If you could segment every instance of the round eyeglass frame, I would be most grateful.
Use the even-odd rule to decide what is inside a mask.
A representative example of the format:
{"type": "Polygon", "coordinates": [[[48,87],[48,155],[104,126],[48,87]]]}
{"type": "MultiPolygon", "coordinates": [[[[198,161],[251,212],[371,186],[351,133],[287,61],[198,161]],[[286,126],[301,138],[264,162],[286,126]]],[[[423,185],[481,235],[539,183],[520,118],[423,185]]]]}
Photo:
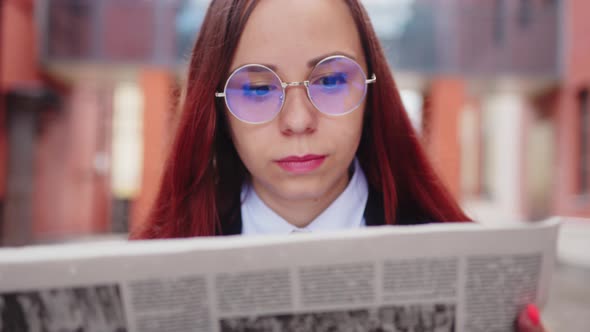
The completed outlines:
{"type": "Polygon", "coordinates": [[[311,96],[309,85],[310,85],[309,77],[307,80],[300,82],[284,82],[276,72],[267,66],[260,64],[246,64],[235,69],[230,75],[225,83],[223,92],[215,92],[215,97],[220,98],[224,98],[225,104],[232,116],[245,123],[252,124],[261,124],[271,122],[282,111],[286,98],[286,88],[291,87],[303,86],[306,88],[307,96],[309,100],[317,111],[323,114],[336,117],[348,114],[359,108],[366,96],[367,92],[367,85],[371,84],[376,82],[376,75],[372,74],[371,78],[367,80],[367,76],[362,67],[354,60],[349,57],[342,55],[332,55],[321,60],[314,66],[310,72],[310,76],[321,64],[336,59],[345,59],[350,61],[356,65],[362,74],[365,81],[365,88],[362,96],[357,104],[351,109],[339,114],[333,114],[322,112],[316,104],[311,96]],[[280,108],[270,119],[257,122],[247,121],[237,116],[233,111],[229,105],[226,92],[230,81],[239,71],[248,67],[258,67],[267,70],[275,76],[281,84],[282,91],[280,108]]]}

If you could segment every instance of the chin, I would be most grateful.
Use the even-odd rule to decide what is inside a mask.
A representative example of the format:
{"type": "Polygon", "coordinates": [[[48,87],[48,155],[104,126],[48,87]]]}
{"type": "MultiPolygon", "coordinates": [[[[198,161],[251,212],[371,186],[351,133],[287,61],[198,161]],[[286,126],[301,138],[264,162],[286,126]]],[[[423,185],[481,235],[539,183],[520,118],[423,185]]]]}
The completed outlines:
{"type": "Polygon", "coordinates": [[[295,179],[297,180],[288,181],[280,186],[276,190],[280,196],[284,199],[293,200],[303,200],[318,199],[324,195],[327,191],[326,185],[316,182],[318,181],[308,181],[301,179],[295,179]]]}

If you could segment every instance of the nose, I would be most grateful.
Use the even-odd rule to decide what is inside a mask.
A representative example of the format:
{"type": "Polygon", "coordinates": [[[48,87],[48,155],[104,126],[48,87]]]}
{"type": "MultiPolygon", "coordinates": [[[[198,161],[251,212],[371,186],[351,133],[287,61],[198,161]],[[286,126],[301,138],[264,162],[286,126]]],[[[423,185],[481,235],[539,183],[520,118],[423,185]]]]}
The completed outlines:
{"type": "Polygon", "coordinates": [[[283,108],[279,114],[279,124],[281,132],[285,135],[291,136],[292,135],[309,134],[315,132],[317,128],[318,117],[318,113],[308,97],[306,89],[303,85],[298,86],[291,86],[287,87],[285,97],[286,99],[283,108]]]}

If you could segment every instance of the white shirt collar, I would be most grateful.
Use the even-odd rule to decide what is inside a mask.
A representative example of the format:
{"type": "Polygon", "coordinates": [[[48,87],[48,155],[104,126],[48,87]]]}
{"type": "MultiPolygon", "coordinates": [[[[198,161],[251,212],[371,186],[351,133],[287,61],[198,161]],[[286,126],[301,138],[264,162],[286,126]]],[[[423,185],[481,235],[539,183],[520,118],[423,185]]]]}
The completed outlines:
{"type": "Polygon", "coordinates": [[[314,232],[329,231],[343,229],[365,227],[364,212],[368,197],[368,184],[364,173],[357,159],[354,159],[354,173],[349,183],[345,189],[329,207],[325,210],[308,225],[303,228],[299,228],[289,223],[277,214],[266,205],[255,192],[251,185],[247,184],[243,184],[241,193],[242,201],[241,209],[242,221],[242,234],[246,235],[271,234],[289,234],[295,232],[314,232]]]}

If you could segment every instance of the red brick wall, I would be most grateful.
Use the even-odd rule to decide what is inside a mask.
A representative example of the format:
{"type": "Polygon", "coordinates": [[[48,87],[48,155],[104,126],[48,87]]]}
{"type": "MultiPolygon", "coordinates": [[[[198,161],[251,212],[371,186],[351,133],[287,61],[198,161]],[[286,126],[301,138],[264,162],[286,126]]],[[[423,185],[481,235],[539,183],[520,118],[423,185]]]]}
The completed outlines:
{"type": "MultiPolygon", "coordinates": [[[[33,152],[34,163],[32,216],[33,216],[32,238],[36,241],[45,241],[108,231],[109,222],[110,187],[107,175],[97,173],[94,166],[96,153],[110,148],[108,135],[104,135],[104,124],[110,125],[108,117],[111,92],[99,83],[89,84],[90,79],[83,80],[72,86],[65,85],[58,91],[51,89],[60,95],[62,105],[58,108],[44,111],[39,114],[36,126],[38,130],[35,134],[36,146],[33,152]]],[[[2,36],[0,48],[2,63],[0,87],[4,90],[25,86],[45,86],[51,88],[54,82],[47,81],[39,66],[33,1],[27,0],[3,0],[2,36]]],[[[0,197],[5,196],[7,153],[6,128],[0,126],[0,197]]]]}
{"type": "Polygon", "coordinates": [[[108,126],[110,126],[110,90],[93,83],[77,83],[68,96],[63,96],[63,104],[61,109],[49,112],[42,118],[35,157],[36,163],[34,209],[34,228],[35,238],[39,240],[51,240],[107,232],[110,224],[109,206],[110,202],[110,186],[108,174],[103,173],[94,166],[98,153],[110,154],[110,138],[108,126]]]}
{"type": "Polygon", "coordinates": [[[458,78],[440,77],[432,80],[426,97],[425,122],[425,140],[427,152],[429,156],[434,164],[435,168],[455,198],[459,199],[461,190],[460,167],[460,163],[459,120],[460,113],[466,102],[465,85],[464,81],[458,78]]]}
{"type": "MultiPolygon", "coordinates": [[[[36,39],[34,28],[32,0],[6,0],[1,2],[2,10],[2,17],[0,21],[2,25],[0,29],[2,35],[0,38],[1,43],[0,48],[0,90],[5,91],[20,83],[33,81],[38,79],[36,39]]],[[[7,143],[6,138],[5,117],[5,105],[0,105],[0,137],[0,199],[4,199],[6,188],[7,143]]]]}
{"type": "Polygon", "coordinates": [[[564,3],[564,20],[563,29],[564,33],[563,68],[563,79],[559,90],[556,114],[557,114],[558,154],[555,197],[555,210],[557,214],[584,217],[590,217],[590,197],[583,198],[578,195],[578,167],[580,155],[580,135],[578,93],[583,88],[590,88],[590,40],[588,36],[590,29],[590,21],[587,16],[590,11],[590,2],[586,0],[569,0],[564,3]]]}
{"type": "Polygon", "coordinates": [[[155,69],[144,69],[140,75],[140,83],[144,95],[143,136],[143,165],[141,189],[139,195],[135,200],[132,207],[130,225],[132,229],[139,226],[144,222],[158,191],[162,169],[167,155],[168,144],[172,135],[170,122],[173,102],[172,94],[174,83],[174,78],[168,71],[155,69]]]}

